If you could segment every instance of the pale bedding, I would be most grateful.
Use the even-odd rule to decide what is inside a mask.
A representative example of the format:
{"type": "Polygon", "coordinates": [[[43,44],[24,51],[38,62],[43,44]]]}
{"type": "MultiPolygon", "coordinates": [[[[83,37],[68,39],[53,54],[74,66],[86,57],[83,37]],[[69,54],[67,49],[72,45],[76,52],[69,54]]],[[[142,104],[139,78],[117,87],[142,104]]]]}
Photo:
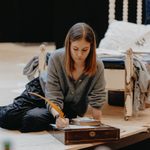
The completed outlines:
{"type": "Polygon", "coordinates": [[[101,49],[120,51],[125,51],[130,48],[137,51],[138,50],[149,50],[150,48],[150,25],[139,25],[134,23],[121,21],[114,20],[108,27],[108,28],[105,34],[103,39],[101,40],[98,48],[101,49]]]}

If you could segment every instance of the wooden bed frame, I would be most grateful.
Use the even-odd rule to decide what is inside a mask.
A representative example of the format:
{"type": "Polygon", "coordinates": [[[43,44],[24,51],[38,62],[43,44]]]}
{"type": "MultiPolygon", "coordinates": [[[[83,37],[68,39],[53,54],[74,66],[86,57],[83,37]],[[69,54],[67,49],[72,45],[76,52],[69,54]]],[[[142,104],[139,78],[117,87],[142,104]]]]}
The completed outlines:
{"type": "MultiPolygon", "coordinates": [[[[120,91],[124,91],[124,102],[125,100],[124,107],[124,119],[127,120],[132,116],[134,115],[133,108],[133,98],[134,86],[133,88],[134,80],[134,70],[133,59],[134,55],[140,53],[144,54],[146,52],[133,52],[133,50],[129,48],[126,52],[125,61],[125,68],[124,70],[110,69],[105,69],[106,82],[107,82],[106,88],[107,90],[120,91]],[[116,79],[116,74],[119,74],[120,78],[118,78],[115,80],[114,80],[115,77],[116,79]],[[114,78],[112,76],[113,74],[114,76],[114,78]]],[[[108,19],[109,25],[113,20],[117,19],[115,17],[116,12],[115,8],[116,2],[116,0],[109,0],[109,17],[108,15],[109,21],[108,19]]],[[[136,21],[137,24],[142,24],[142,4],[143,0],[137,0],[136,21]]],[[[128,22],[128,1],[130,0],[123,0],[123,13],[122,20],[126,22],[128,22]]],[[[135,115],[137,115],[136,113],[135,115]]]]}
{"type": "MultiPolygon", "coordinates": [[[[125,99],[125,120],[128,120],[131,115],[132,117],[132,110],[133,92],[133,53],[131,49],[129,49],[126,54],[125,61],[125,69],[123,70],[105,69],[106,81],[107,82],[106,89],[108,90],[112,90],[116,91],[121,90],[119,91],[124,91],[125,99]],[[114,78],[111,78],[112,76],[117,71],[117,73],[119,73],[122,78],[119,79],[119,84],[120,85],[116,84],[111,83],[115,81],[114,78]],[[115,87],[111,86],[114,85],[115,85],[115,87]],[[111,77],[108,76],[112,75],[111,76],[111,77]]],[[[38,70],[39,74],[44,71],[45,71],[46,67],[45,58],[46,60],[46,49],[45,45],[42,44],[40,47],[39,61],[38,70]]]]}

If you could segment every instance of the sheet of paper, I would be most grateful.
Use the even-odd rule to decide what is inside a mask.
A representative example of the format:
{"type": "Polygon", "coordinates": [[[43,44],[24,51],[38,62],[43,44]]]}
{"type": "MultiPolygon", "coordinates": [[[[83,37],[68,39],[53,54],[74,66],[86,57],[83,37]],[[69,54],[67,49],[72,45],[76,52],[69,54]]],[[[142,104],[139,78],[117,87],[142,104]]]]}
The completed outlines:
{"type": "Polygon", "coordinates": [[[57,124],[49,124],[56,129],[63,129],[63,130],[70,129],[79,129],[83,128],[81,129],[86,128],[95,128],[95,126],[86,126],[74,125],[70,125],[64,128],[57,128],[56,125],[57,124]]]}

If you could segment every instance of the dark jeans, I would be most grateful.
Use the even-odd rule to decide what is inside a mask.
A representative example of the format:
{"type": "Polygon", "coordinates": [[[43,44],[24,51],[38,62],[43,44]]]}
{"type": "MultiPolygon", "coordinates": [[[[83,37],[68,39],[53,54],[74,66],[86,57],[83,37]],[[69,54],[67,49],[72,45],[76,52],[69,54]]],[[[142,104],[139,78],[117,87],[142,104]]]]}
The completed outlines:
{"type": "Polygon", "coordinates": [[[40,85],[39,78],[36,78],[27,84],[25,90],[21,95],[14,99],[13,103],[9,105],[0,107],[0,126],[3,128],[15,130],[17,129],[23,132],[39,131],[46,130],[50,129],[50,128],[49,124],[52,123],[56,122],[55,121],[54,117],[50,114],[46,108],[45,101],[36,96],[32,95],[29,93],[27,92],[32,92],[37,93],[43,96],[44,96],[43,92],[40,85]]]}

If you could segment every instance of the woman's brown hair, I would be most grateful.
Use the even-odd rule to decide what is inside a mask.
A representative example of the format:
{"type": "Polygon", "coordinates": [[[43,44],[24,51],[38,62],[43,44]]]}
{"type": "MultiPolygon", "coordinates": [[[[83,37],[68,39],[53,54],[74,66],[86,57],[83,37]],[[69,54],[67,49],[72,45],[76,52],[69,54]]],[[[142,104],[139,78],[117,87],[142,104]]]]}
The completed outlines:
{"type": "Polygon", "coordinates": [[[95,34],[93,30],[88,24],[84,23],[76,23],[76,24],[72,26],[68,32],[68,33],[65,40],[65,51],[66,49],[65,58],[65,66],[67,74],[71,77],[71,75],[74,69],[74,62],[71,56],[70,48],[71,42],[76,41],[81,39],[85,39],[86,41],[90,43],[90,50],[89,54],[86,59],[85,62],[85,66],[84,73],[89,76],[93,76],[96,72],[97,65],[96,64],[96,41],[95,34]]]}

